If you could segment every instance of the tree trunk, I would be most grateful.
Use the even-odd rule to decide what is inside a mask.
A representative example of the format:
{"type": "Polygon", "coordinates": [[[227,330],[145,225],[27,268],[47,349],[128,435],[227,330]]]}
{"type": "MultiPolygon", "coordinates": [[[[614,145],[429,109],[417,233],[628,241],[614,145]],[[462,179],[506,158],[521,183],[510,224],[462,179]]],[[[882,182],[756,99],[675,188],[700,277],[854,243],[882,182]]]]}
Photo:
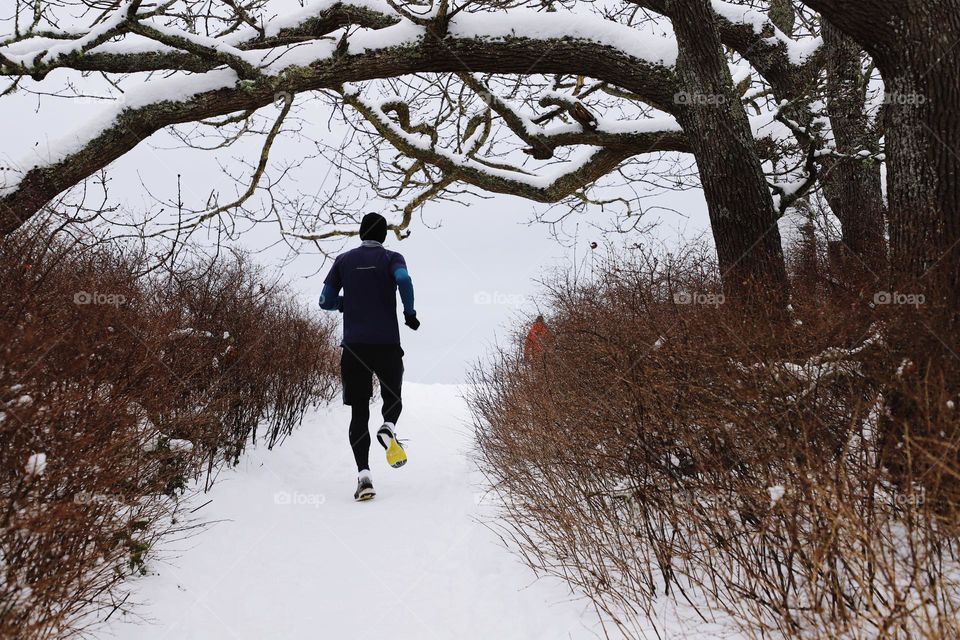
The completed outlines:
{"type": "Polygon", "coordinates": [[[960,2],[953,2],[953,13],[928,22],[920,15],[913,15],[908,26],[911,35],[903,53],[904,60],[889,76],[886,121],[892,261],[905,282],[916,281],[931,302],[946,303],[955,313],[960,307],[960,177],[960,83],[957,76],[960,65],[960,2]],[[944,30],[941,35],[931,38],[933,28],[944,30]],[[937,42],[926,45],[924,40],[937,42]]]}
{"type": "Polygon", "coordinates": [[[734,89],[714,15],[708,0],[676,0],[669,9],[679,47],[678,72],[684,92],[678,95],[680,123],[687,135],[696,160],[707,203],[725,291],[734,300],[761,302],[782,308],[785,304],[788,287],[782,247],[773,201],[754,144],[754,139],[746,113],[734,89]]]}
{"type": "MultiPolygon", "coordinates": [[[[845,260],[850,272],[842,275],[862,286],[882,280],[886,273],[887,252],[885,234],[886,208],[882,195],[880,165],[878,161],[847,158],[831,158],[825,160],[821,179],[830,207],[841,223],[845,260]]],[[[879,153],[879,140],[870,131],[865,106],[864,80],[862,76],[861,47],[824,19],[821,24],[826,52],[827,74],[826,101],[837,151],[852,156],[862,150],[879,153]]]]}
{"type": "Polygon", "coordinates": [[[908,293],[923,293],[928,305],[944,305],[954,319],[960,308],[960,82],[956,81],[960,60],[960,0],[856,0],[802,0],[862,46],[875,59],[887,88],[885,123],[891,264],[898,286],[908,293]]]}
{"type": "Polygon", "coordinates": [[[957,78],[960,61],[960,0],[802,0],[862,45],[877,63],[887,90],[884,118],[886,145],[891,267],[897,294],[915,295],[923,303],[893,307],[884,323],[885,338],[894,357],[879,374],[886,405],[878,423],[884,441],[883,462],[898,482],[924,482],[935,502],[942,495],[937,480],[943,473],[928,466],[936,457],[929,448],[941,440],[949,442],[957,437],[955,421],[946,408],[945,397],[953,396],[960,376],[958,317],[960,310],[960,83],[957,78]],[[898,366],[896,380],[889,379],[892,364],[898,366]],[[927,455],[915,455],[918,442],[927,455]]]}

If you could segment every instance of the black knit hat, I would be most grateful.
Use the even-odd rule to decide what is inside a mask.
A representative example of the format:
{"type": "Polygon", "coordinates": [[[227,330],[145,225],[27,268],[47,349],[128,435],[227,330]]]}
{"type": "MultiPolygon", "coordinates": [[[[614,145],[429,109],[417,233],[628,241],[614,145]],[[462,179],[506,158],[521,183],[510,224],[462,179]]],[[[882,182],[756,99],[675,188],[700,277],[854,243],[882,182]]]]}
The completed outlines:
{"type": "Polygon", "coordinates": [[[361,221],[359,234],[361,240],[371,240],[383,243],[387,235],[387,222],[384,217],[376,213],[367,213],[361,221]]]}

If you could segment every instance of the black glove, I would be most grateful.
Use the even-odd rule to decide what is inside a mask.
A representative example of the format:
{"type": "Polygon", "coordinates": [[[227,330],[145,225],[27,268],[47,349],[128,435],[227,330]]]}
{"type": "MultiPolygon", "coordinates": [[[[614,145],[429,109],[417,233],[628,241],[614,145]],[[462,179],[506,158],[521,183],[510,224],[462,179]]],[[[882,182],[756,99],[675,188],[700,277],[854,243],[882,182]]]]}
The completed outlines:
{"type": "Polygon", "coordinates": [[[420,322],[417,318],[415,312],[411,313],[406,313],[405,311],[404,315],[405,321],[405,325],[416,331],[420,326],[420,322]]]}

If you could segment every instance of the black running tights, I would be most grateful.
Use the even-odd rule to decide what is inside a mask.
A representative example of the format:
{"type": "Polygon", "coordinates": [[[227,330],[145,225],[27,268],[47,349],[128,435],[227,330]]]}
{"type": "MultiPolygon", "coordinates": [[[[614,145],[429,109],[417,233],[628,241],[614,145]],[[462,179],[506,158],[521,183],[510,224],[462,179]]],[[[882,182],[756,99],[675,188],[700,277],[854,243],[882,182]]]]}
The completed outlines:
{"type": "MultiPolygon", "coordinates": [[[[351,406],[352,411],[349,432],[350,443],[353,451],[358,471],[369,469],[369,451],[371,444],[371,439],[368,426],[370,415],[369,403],[357,403],[351,406]]],[[[399,416],[400,403],[397,401],[384,412],[384,421],[395,423],[399,416]]]]}
{"type": "Polygon", "coordinates": [[[369,451],[371,443],[368,424],[370,413],[368,402],[357,402],[351,406],[352,412],[349,430],[349,438],[359,472],[369,468],[369,451]]]}

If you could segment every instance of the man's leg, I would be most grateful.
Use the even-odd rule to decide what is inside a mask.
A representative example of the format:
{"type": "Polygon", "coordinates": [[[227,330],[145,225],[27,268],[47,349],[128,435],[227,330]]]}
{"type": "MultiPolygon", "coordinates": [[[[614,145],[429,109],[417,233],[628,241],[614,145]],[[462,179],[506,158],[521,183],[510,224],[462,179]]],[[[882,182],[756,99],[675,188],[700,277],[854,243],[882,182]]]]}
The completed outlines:
{"type": "Polygon", "coordinates": [[[401,392],[403,372],[403,365],[402,360],[403,352],[399,345],[389,345],[379,352],[376,364],[375,372],[380,383],[383,404],[382,411],[384,426],[379,429],[377,434],[378,440],[385,449],[388,464],[396,469],[407,463],[407,456],[402,446],[396,438],[396,423],[402,410],[401,392]]]}
{"type": "Polygon", "coordinates": [[[384,422],[389,424],[394,429],[402,410],[401,389],[404,369],[402,360],[403,352],[399,345],[391,345],[380,354],[375,371],[380,383],[383,404],[381,412],[384,422]]]}
{"type": "Polygon", "coordinates": [[[369,452],[371,441],[368,424],[370,415],[368,402],[358,403],[351,405],[352,412],[349,430],[349,438],[357,466],[358,471],[369,470],[369,452]]]}
{"type": "Polygon", "coordinates": [[[366,356],[360,347],[345,345],[341,357],[341,374],[344,400],[344,404],[351,406],[351,420],[349,430],[349,439],[359,471],[369,470],[369,448],[371,442],[368,425],[370,413],[369,402],[372,395],[372,371],[364,360],[366,356]]]}

